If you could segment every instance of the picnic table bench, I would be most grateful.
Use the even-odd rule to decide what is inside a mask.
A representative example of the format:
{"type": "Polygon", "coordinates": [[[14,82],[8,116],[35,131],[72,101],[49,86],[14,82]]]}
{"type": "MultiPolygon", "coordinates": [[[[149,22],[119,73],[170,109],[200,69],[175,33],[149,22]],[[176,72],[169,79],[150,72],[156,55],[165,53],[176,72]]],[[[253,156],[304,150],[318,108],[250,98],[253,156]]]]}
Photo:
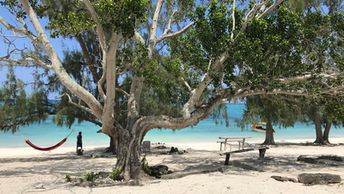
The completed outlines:
{"type": "Polygon", "coordinates": [[[226,155],[225,161],[224,165],[229,165],[229,163],[230,155],[236,153],[241,153],[255,150],[259,150],[259,158],[264,158],[266,150],[270,148],[266,146],[259,146],[257,147],[251,147],[237,150],[228,152],[220,153],[220,156],[226,155]]]}
{"type": "Polygon", "coordinates": [[[233,144],[234,142],[236,143],[237,141],[238,145],[238,149],[241,150],[239,149],[244,149],[246,139],[251,138],[249,137],[219,137],[220,141],[217,141],[217,143],[220,143],[220,151],[224,150],[225,152],[227,149],[228,144],[230,148],[230,151],[232,151],[232,146],[237,146],[233,144]]]}

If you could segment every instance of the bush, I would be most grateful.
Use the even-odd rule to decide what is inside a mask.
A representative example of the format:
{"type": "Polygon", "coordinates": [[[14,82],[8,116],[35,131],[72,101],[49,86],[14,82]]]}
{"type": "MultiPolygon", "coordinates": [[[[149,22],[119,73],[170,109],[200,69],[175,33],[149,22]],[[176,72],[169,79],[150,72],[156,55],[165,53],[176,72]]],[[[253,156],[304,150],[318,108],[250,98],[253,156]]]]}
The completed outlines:
{"type": "Polygon", "coordinates": [[[90,181],[91,182],[95,180],[96,178],[96,174],[93,172],[88,172],[83,175],[83,180],[86,181],[90,181]]]}
{"type": "Polygon", "coordinates": [[[142,161],[141,159],[141,163],[142,167],[141,165],[143,171],[147,174],[150,175],[152,174],[151,169],[149,166],[147,161],[145,157],[143,157],[142,161]]]}
{"type": "Polygon", "coordinates": [[[110,174],[109,177],[114,180],[122,180],[123,178],[123,176],[121,176],[121,170],[117,168],[114,168],[110,174]]]}

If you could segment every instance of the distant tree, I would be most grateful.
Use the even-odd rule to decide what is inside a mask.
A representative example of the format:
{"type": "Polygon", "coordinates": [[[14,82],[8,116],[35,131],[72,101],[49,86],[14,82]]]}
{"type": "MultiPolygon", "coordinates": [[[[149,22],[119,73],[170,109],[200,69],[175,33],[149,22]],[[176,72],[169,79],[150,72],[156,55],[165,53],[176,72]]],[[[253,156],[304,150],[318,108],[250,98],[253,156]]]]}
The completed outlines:
{"type": "Polygon", "coordinates": [[[29,96],[26,95],[24,82],[17,78],[15,75],[13,67],[9,67],[7,77],[7,79],[2,87],[0,87],[0,130],[9,131],[15,133],[20,125],[27,125],[33,122],[38,122],[46,118],[49,112],[48,99],[43,91],[38,90],[29,96]]]}
{"type": "Polygon", "coordinates": [[[330,144],[329,138],[330,132],[332,126],[339,126],[343,125],[343,121],[344,106],[343,101],[341,97],[331,97],[321,98],[299,98],[299,105],[301,108],[301,117],[303,122],[310,122],[314,123],[315,129],[316,138],[314,143],[319,144],[330,144]]]}
{"type": "Polygon", "coordinates": [[[274,138],[274,134],[275,130],[273,129],[273,125],[277,126],[288,127],[293,126],[296,121],[297,121],[300,110],[300,107],[296,104],[294,100],[286,97],[287,96],[253,96],[246,98],[246,101],[244,113],[242,119],[238,123],[242,128],[248,125],[251,125],[258,122],[266,122],[266,131],[265,140],[263,144],[271,145],[275,144],[274,138]]]}
{"type": "MultiPolygon", "coordinates": [[[[297,95],[329,94],[334,91],[343,92],[341,77],[342,64],[337,57],[331,57],[331,63],[324,64],[314,62],[314,55],[310,55],[314,41],[325,40],[319,26],[324,27],[327,20],[335,20],[334,24],[342,24],[343,16],[333,16],[313,11],[298,13],[291,10],[283,0],[250,1],[246,0],[221,1],[161,0],[154,1],[142,0],[122,0],[118,1],[100,0],[91,1],[87,0],[56,1],[2,0],[0,4],[14,16],[13,20],[0,17],[0,21],[4,33],[3,37],[9,52],[0,59],[4,65],[39,66],[49,72],[43,78],[52,77],[63,86],[59,91],[65,90],[64,101],[80,110],[70,117],[68,122],[84,115],[101,123],[101,131],[111,137],[116,148],[117,162],[115,166],[126,179],[137,179],[140,171],[140,144],[149,129],[158,128],[180,129],[196,124],[221,104],[234,99],[257,95],[270,95],[274,94],[297,95]],[[99,43],[80,45],[83,59],[76,60],[79,54],[73,55],[71,64],[66,56],[64,62],[54,49],[40,21],[40,17],[48,20],[47,27],[52,38],[66,37],[77,39],[79,35],[93,37],[99,43]],[[17,36],[23,37],[32,46],[21,48],[12,41],[17,36]],[[93,45],[100,50],[95,56],[87,45],[93,45]],[[63,9],[63,4],[69,4],[68,9],[63,9]]],[[[338,32],[338,42],[342,41],[341,25],[334,27],[338,32]]],[[[58,110],[57,119],[67,107],[62,105],[58,110]]],[[[317,53],[319,58],[329,55],[325,51],[317,53]]],[[[343,50],[339,46],[333,56],[343,50]]],[[[73,110],[65,110],[69,115],[73,110]]]]}

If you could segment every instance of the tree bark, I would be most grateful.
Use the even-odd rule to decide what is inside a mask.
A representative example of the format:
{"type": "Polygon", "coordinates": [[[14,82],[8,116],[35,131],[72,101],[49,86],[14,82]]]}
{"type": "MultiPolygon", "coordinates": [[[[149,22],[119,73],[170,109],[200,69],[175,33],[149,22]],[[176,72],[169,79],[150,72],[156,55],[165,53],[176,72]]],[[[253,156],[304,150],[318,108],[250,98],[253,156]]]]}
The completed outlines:
{"type": "Polygon", "coordinates": [[[137,121],[129,127],[125,129],[119,129],[116,134],[117,144],[116,150],[117,156],[117,162],[115,168],[120,170],[122,175],[125,180],[131,180],[129,179],[138,180],[141,169],[141,165],[140,156],[141,152],[140,148],[143,129],[138,123],[140,122],[137,121]]]}
{"type": "Polygon", "coordinates": [[[320,116],[317,112],[316,115],[314,119],[315,128],[316,136],[316,141],[315,139],[314,143],[319,144],[324,144],[324,141],[322,133],[321,121],[321,117],[320,116]]]}
{"type": "Polygon", "coordinates": [[[109,147],[106,151],[106,152],[110,152],[114,154],[116,154],[117,149],[118,145],[117,144],[117,140],[115,136],[111,136],[109,135],[110,140],[109,147]]]}
{"type": "Polygon", "coordinates": [[[262,143],[265,145],[273,145],[275,144],[274,137],[274,133],[273,135],[274,130],[273,129],[271,120],[268,120],[266,124],[266,132],[265,141],[262,143]]]}
{"type": "Polygon", "coordinates": [[[332,124],[331,122],[327,121],[325,123],[325,129],[323,134],[323,138],[324,144],[330,144],[329,139],[329,135],[332,124]]]}

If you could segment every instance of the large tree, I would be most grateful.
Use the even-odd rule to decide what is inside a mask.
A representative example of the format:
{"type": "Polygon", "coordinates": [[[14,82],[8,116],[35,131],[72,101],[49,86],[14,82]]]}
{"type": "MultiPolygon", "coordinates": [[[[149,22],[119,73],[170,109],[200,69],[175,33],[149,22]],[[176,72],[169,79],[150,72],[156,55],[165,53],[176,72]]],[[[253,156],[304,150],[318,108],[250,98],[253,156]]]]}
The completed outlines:
{"type": "MultiPolygon", "coordinates": [[[[308,44],[319,39],[319,33],[315,33],[318,28],[318,20],[329,17],[315,10],[303,13],[293,12],[283,0],[246,1],[242,0],[223,1],[159,0],[154,1],[142,0],[91,0],[53,1],[5,0],[0,2],[15,18],[16,24],[11,20],[0,17],[3,31],[3,37],[9,48],[6,56],[0,58],[3,64],[11,65],[38,66],[49,72],[46,76],[55,75],[54,79],[62,84],[66,93],[65,101],[78,108],[94,120],[101,123],[101,131],[111,137],[116,148],[117,158],[116,168],[120,170],[126,179],[138,177],[140,170],[140,144],[146,133],[152,128],[162,128],[179,129],[196,124],[221,104],[229,100],[262,94],[311,95],[321,89],[322,94],[342,90],[341,80],[336,78],[341,74],[340,63],[331,63],[324,68],[321,64],[314,63],[314,55],[310,55],[308,44]],[[79,41],[82,54],[80,61],[85,65],[64,64],[52,45],[40,18],[48,18],[47,27],[52,38],[69,37],[79,41]],[[16,36],[24,37],[33,46],[22,48],[11,41],[16,36]],[[83,39],[92,37],[95,42],[94,47],[88,47],[83,39]],[[69,67],[81,67],[78,74],[73,74],[74,70],[68,70],[69,67]],[[315,85],[324,82],[328,82],[332,85],[315,85]],[[61,9],[67,2],[70,6],[66,9],[61,9]],[[93,49],[100,49],[95,56],[93,49]],[[91,82],[81,81],[91,79],[91,82]]],[[[335,16],[338,24],[343,22],[343,16],[335,16]]],[[[342,42],[342,31],[335,36],[342,42]]],[[[339,32],[342,25],[334,27],[339,32]]],[[[330,59],[335,61],[339,58],[330,59]]]]}

